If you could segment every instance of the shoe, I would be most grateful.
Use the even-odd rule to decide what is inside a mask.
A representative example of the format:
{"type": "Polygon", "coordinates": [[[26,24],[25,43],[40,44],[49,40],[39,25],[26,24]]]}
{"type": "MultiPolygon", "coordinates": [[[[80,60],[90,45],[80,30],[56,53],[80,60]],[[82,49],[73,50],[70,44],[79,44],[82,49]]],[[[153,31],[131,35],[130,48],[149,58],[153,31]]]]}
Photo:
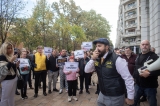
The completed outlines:
{"type": "Polygon", "coordinates": [[[65,92],[68,92],[68,90],[67,88],[65,92]]]}
{"type": "Polygon", "coordinates": [[[90,92],[88,91],[85,92],[88,94],[90,94],[90,92]]]}
{"type": "Polygon", "coordinates": [[[47,93],[45,92],[42,93],[44,94],[42,95],[47,96],[47,93]]]}
{"type": "Polygon", "coordinates": [[[20,95],[20,93],[18,91],[14,94],[19,95],[20,95]]]}
{"type": "Polygon", "coordinates": [[[26,98],[22,97],[20,98],[23,100],[26,98]]]}
{"type": "Polygon", "coordinates": [[[54,89],[53,90],[53,91],[58,92],[60,90],[54,89]]]}
{"type": "Polygon", "coordinates": [[[48,90],[48,93],[51,94],[52,93],[51,90],[48,90]]]}
{"type": "Polygon", "coordinates": [[[140,102],[144,102],[148,100],[147,99],[146,96],[142,96],[140,100],[140,102]]]}
{"type": "Polygon", "coordinates": [[[73,98],[75,101],[79,101],[78,100],[76,96],[73,96],[73,98]]]}
{"type": "Polygon", "coordinates": [[[26,95],[23,97],[26,99],[28,99],[28,96],[26,95]]]}
{"type": "Polygon", "coordinates": [[[72,98],[71,100],[71,96],[68,96],[68,102],[71,102],[72,98]]]}
{"type": "Polygon", "coordinates": [[[38,97],[38,93],[35,93],[34,97],[37,98],[38,97]]]}
{"type": "Polygon", "coordinates": [[[89,85],[89,90],[91,87],[91,85],[89,85]]]}
{"type": "Polygon", "coordinates": [[[84,91],[80,90],[79,94],[82,94],[83,92],[84,91]]]}
{"type": "Polygon", "coordinates": [[[63,91],[61,88],[59,91],[59,93],[60,95],[63,91]]]}
{"type": "Polygon", "coordinates": [[[30,87],[30,89],[35,89],[32,87],[30,87]]]}

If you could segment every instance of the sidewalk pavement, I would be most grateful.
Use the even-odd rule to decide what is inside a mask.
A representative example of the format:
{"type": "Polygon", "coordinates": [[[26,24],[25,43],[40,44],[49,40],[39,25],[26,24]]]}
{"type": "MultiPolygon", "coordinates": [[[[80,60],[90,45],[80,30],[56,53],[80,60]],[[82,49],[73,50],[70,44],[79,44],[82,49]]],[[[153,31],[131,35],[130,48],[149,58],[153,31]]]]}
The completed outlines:
{"type": "MultiPolygon", "coordinates": [[[[83,94],[79,94],[79,91],[77,91],[78,102],[73,100],[70,102],[67,101],[68,97],[68,95],[65,91],[65,89],[64,89],[62,94],[59,94],[59,92],[53,92],[50,94],[49,94],[46,96],[43,95],[42,89],[39,89],[38,97],[36,98],[32,97],[34,96],[34,89],[29,89],[28,87],[27,92],[28,99],[22,100],[20,95],[15,95],[15,100],[16,106],[97,106],[97,103],[96,103],[98,95],[96,93],[95,95],[96,87],[97,86],[93,86],[89,89],[90,93],[91,94],[87,94],[84,89],[83,94]]],[[[160,87],[158,87],[157,100],[158,106],[160,106],[160,87]]],[[[149,106],[148,102],[144,102],[140,104],[142,105],[140,106],[149,106]]],[[[58,81],[57,83],[57,89],[59,89],[59,87],[60,83],[58,81]]],[[[34,85],[34,80],[32,79],[33,84],[31,85],[34,85]]],[[[159,79],[159,85],[160,83],[160,77],[159,79]]],[[[47,94],[48,92],[48,87],[47,89],[47,94]]],[[[125,104],[124,106],[129,106],[125,104]]],[[[20,90],[19,91],[20,93],[20,90]]]]}

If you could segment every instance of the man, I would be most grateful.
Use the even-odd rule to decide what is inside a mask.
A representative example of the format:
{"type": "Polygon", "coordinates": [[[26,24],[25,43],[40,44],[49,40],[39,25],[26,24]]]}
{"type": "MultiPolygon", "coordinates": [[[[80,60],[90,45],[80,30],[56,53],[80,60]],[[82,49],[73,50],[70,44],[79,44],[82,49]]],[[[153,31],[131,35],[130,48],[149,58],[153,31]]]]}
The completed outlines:
{"type": "Polygon", "coordinates": [[[85,51],[84,56],[84,58],[81,58],[79,61],[79,66],[80,72],[79,70],[80,78],[79,76],[80,82],[80,90],[79,94],[82,94],[83,93],[83,89],[84,81],[85,79],[85,85],[86,93],[89,94],[90,94],[89,89],[88,91],[89,87],[89,83],[90,73],[85,73],[84,70],[85,66],[89,60],[88,56],[87,58],[87,54],[85,51]]]}
{"type": "Polygon", "coordinates": [[[43,47],[42,46],[38,46],[37,49],[37,54],[36,52],[33,58],[33,62],[35,67],[34,69],[35,79],[35,93],[34,97],[36,98],[38,95],[38,88],[39,82],[40,76],[43,83],[43,95],[46,96],[47,96],[46,89],[46,82],[47,68],[47,58],[43,53],[43,47]]]}
{"type": "Polygon", "coordinates": [[[49,88],[48,93],[52,93],[51,90],[51,85],[53,79],[53,91],[59,92],[58,91],[56,88],[56,84],[58,75],[58,67],[56,63],[56,59],[58,58],[56,55],[56,50],[53,50],[51,56],[49,56],[48,61],[49,59],[48,64],[48,70],[49,68],[48,75],[48,84],[49,88]]]}
{"type": "Polygon", "coordinates": [[[125,97],[125,85],[127,89],[128,99],[127,97],[126,102],[128,105],[132,105],[134,102],[133,97],[134,99],[134,82],[132,77],[128,69],[126,60],[120,57],[113,52],[109,50],[109,41],[105,38],[100,38],[92,42],[96,45],[96,47],[95,51],[94,51],[91,59],[87,64],[85,68],[85,72],[88,73],[92,72],[95,70],[97,71],[98,79],[99,80],[100,94],[99,94],[97,102],[98,106],[122,106],[124,105],[125,97]]]}
{"type": "Polygon", "coordinates": [[[140,48],[142,53],[140,53],[137,57],[135,65],[136,65],[135,68],[134,76],[136,85],[135,86],[135,97],[134,99],[135,101],[133,106],[137,106],[137,105],[139,102],[140,98],[143,94],[144,92],[145,94],[146,95],[150,106],[157,106],[157,101],[156,96],[158,84],[157,78],[158,80],[158,75],[160,75],[160,70],[151,72],[147,71],[142,71],[144,72],[140,73],[138,71],[139,68],[143,67],[144,63],[145,62],[151,59],[153,59],[153,61],[157,60],[159,58],[155,53],[150,51],[150,42],[147,40],[143,40],[140,45],[140,48]]]}
{"type": "Polygon", "coordinates": [[[128,63],[128,68],[130,72],[131,75],[133,75],[135,65],[136,55],[132,52],[131,47],[126,47],[124,52],[126,53],[120,57],[124,58],[128,63]]]}
{"type": "MultiPolygon", "coordinates": [[[[60,95],[63,91],[64,83],[65,80],[65,84],[66,92],[68,92],[68,84],[66,78],[66,76],[63,71],[64,65],[64,63],[62,63],[59,67],[60,81],[60,88],[59,93],[60,95]]],[[[68,61],[68,58],[66,54],[66,50],[64,49],[62,49],[61,54],[62,55],[57,58],[60,59],[67,58],[68,61]]]]}

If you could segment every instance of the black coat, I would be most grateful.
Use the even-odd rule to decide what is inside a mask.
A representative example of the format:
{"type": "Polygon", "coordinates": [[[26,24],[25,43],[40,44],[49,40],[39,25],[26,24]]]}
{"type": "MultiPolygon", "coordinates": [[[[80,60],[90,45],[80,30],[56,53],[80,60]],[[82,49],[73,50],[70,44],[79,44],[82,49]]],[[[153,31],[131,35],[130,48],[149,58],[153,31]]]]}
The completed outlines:
{"type": "Polygon", "coordinates": [[[58,57],[56,56],[55,58],[52,54],[49,58],[47,64],[48,62],[48,70],[50,70],[54,72],[60,70],[58,69],[60,68],[56,67],[56,61],[58,57]]]}
{"type": "Polygon", "coordinates": [[[160,70],[150,72],[150,76],[149,76],[146,78],[140,76],[138,70],[139,68],[143,67],[144,63],[145,62],[151,59],[153,59],[153,61],[156,61],[159,57],[154,52],[150,52],[146,54],[140,54],[138,55],[136,60],[135,63],[136,67],[135,65],[134,75],[135,81],[138,86],[148,88],[156,88],[158,87],[158,83],[157,79],[158,81],[158,77],[160,74],[160,70]]]}
{"type": "Polygon", "coordinates": [[[84,73],[85,66],[90,59],[87,57],[86,59],[82,58],[79,60],[79,67],[80,71],[79,72],[80,76],[83,76],[85,72],[84,73]]]}

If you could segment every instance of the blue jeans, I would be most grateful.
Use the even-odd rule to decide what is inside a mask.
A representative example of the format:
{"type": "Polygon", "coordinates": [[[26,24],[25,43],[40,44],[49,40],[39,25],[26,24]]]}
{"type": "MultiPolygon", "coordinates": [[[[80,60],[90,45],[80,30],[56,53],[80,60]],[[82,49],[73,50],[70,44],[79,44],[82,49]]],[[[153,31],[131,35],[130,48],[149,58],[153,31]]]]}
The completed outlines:
{"type": "Polygon", "coordinates": [[[134,104],[133,106],[137,106],[140,100],[140,97],[143,96],[144,93],[146,95],[150,106],[157,106],[157,99],[156,98],[157,88],[145,88],[141,87],[136,84],[135,87],[135,91],[134,104]]]}
{"type": "Polygon", "coordinates": [[[27,89],[27,83],[29,76],[29,74],[25,74],[23,75],[22,73],[22,77],[24,81],[24,85],[22,89],[21,90],[21,96],[23,99],[25,95],[26,97],[27,89]]]}

